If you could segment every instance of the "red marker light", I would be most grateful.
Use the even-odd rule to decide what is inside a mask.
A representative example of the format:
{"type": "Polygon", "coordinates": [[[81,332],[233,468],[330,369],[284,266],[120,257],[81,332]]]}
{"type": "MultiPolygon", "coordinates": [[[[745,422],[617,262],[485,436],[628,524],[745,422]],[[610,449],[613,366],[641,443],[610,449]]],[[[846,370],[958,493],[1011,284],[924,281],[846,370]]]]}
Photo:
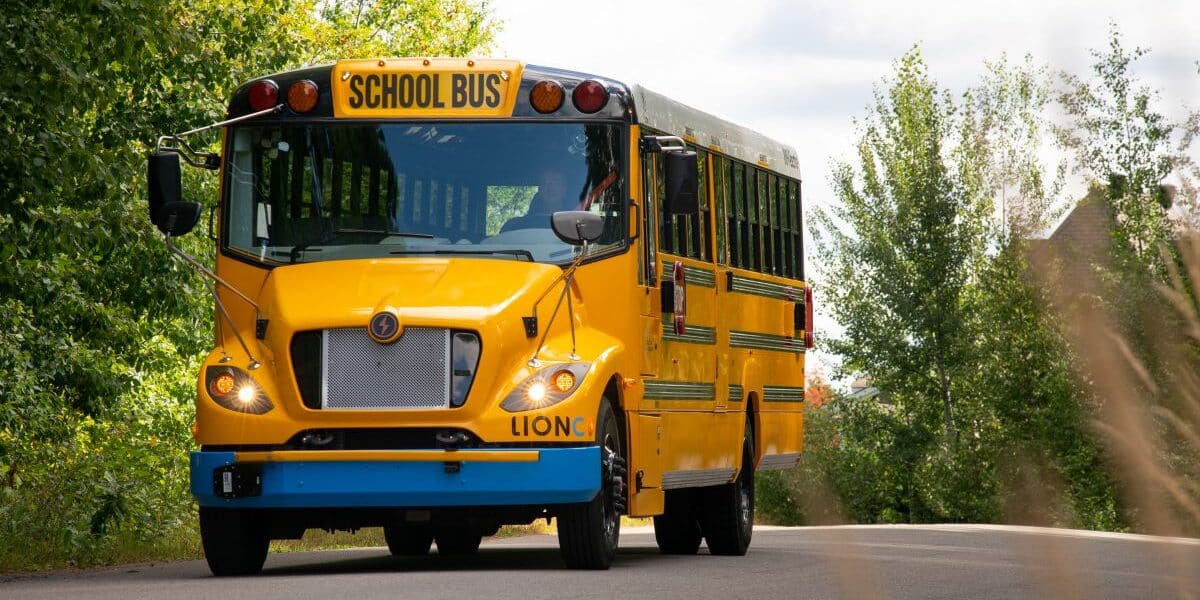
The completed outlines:
{"type": "Polygon", "coordinates": [[[260,80],[251,85],[248,92],[248,99],[250,106],[253,111],[259,111],[269,109],[277,105],[279,89],[275,82],[271,80],[260,80]]]}
{"type": "Polygon", "coordinates": [[[598,82],[593,80],[587,80],[577,85],[574,89],[572,95],[573,102],[576,108],[581,112],[590,114],[599,111],[608,102],[608,92],[606,88],[598,82]]]}

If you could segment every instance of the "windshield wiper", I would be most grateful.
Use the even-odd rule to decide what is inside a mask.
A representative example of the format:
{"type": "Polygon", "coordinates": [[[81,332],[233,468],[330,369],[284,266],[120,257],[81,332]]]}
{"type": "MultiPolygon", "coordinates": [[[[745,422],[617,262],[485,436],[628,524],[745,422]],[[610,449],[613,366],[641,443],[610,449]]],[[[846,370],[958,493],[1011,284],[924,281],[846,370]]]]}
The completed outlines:
{"type": "Polygon", "coordinates": [[[446,255],[511,255],[517,257],[522,257],[531,262],[536,262],[530,251],[523,249],[505,249],[483,250],[442,250],[397,250],[389,252],[394,255],[402,254],[423,254],[446,255]]]}
{"type": "Polygon", "coordinates": [[[414,232],[403,232],[378,229],[340,228],[333,230],[327,234],[316,240],[300,244],[293,247],[289,252],[290,264],[296,263],[301,253],[313,246],[326,244],[334,240],[338,235],[345,234],[373,234],[383,236],[392,236],[411,237],[425,239],[432,239],[435,237],[430,234],[414,232]]]}
{"type": "Polygon", "coordinates": [[[341,228],[340,228],[334,231],[335,234],[374,234],[384,236],[394,236],[409,237],[427,239],[433,239],[435,235],[417,232],[404,232],[379,229],[341,228]]]}

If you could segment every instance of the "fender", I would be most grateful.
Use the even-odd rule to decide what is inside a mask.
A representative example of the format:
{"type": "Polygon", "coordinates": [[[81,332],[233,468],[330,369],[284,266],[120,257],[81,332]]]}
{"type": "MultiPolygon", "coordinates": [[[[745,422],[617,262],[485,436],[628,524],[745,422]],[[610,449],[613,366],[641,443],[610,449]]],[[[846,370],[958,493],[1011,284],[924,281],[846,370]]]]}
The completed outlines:
{"type": "MultiPolygon", "coordinates": [[[[757,357],[751,355],[741,364],[740,373],[734,373],[730,382],[739,383],[743,386],[746,404],[745,409],[750,411],[754,419],[753,428],[756,433],[764,431],[762,420],[762,408],[763,386],[762,368],[757,357]]],[[[756,465],[763,454],[762,436],[756,434],[754,452],[756,465]]]]}

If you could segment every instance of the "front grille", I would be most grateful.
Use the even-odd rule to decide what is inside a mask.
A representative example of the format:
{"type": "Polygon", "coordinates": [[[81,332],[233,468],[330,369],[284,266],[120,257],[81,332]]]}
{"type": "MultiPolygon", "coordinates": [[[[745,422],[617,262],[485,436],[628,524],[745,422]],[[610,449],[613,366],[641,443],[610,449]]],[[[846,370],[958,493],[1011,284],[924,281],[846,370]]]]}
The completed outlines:
{"type": "Polygon", "coordinates": [[[381,345],[371,339],[363,328],[325,330],[323,334],[321,407],[327,409],[401,409],[448,408],[450,379],[450,333],[449,329],[410,327],[393,344],[381,345]]]}

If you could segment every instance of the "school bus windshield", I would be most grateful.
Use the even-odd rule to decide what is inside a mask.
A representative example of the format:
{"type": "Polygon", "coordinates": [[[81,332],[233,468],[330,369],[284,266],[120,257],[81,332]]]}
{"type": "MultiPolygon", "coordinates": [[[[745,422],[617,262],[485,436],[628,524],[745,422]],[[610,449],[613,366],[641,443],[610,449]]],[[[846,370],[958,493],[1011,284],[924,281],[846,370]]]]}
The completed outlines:
{"type": "Polygon", "coordinates": [[[588,210],[606,217],[605,233],[593,248],[595,252],[625,243],[625,134],[621,125],[568,123],[447,123],[423,122],[372,124],[288,124],[237,128],[232,131],[223,215],[226,245],[253,260],[274,264],[362,258],[446,255],[561,263],[571,260],[577,250],[558,239],[549,226],[551,213],[567,210],[588,210]]]}

